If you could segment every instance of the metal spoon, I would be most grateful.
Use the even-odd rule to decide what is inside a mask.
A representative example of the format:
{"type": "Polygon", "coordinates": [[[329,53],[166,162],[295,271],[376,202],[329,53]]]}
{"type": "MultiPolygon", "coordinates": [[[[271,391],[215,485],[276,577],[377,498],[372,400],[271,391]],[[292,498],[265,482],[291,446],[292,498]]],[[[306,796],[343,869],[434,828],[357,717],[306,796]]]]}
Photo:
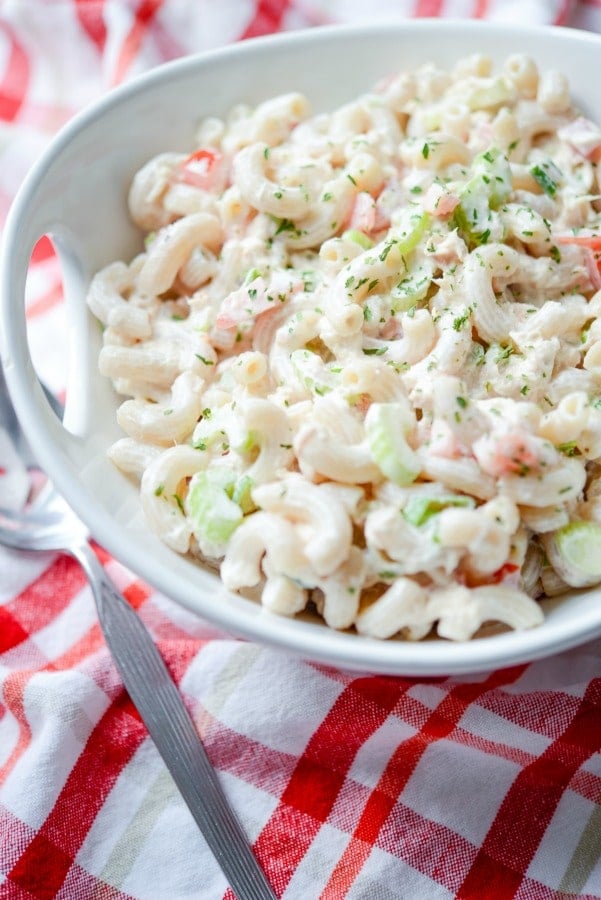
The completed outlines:
{"type": "MultiPolygon", "coordinates": [[[[174,780],[238,900],[274,900],[275,896],[250,848],[239,823],[232,811],[181,697],[149,633],[138,616],[110,581],[88,542],[86,529],[48,480],[37,499],[27,510],[16,512],[0,509],[0,544],[13,549],[31,551],[65,551],[77,559],[87,575],[94,597],[103,634],[127,690],[174,780]]],[[[5,427],[26,468],[38,468],[11,403],[0,366],[0,427],[5,427]]],[[[56,400],[48,398],[58,413],[56,400]]]]}

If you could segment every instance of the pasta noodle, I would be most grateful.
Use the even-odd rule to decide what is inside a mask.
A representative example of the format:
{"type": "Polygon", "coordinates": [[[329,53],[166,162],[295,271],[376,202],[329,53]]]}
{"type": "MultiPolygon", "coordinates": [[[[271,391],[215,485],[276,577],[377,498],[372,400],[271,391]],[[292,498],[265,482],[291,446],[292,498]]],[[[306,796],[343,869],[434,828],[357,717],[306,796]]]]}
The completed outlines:
{"type": "Polygon", "coordinates": [[[449,640],[468,640],[488,621],[512,628],[531,628],[542,621],[540,599],[601,578],[572,571],[554,542],[577,523],[601,531],[601,273],[600,128],[575,107],[565,75],[539,69],[533,58],[515,53],[495,72],[491,59],[473,54],[445,72],[433,64],[391,75],[370,91],[329,113],[313,114],[306,96],[291,93],[200,122],[191,154],[163,152],[136,173],[128,195],[130,215],[146,236],[137,258],[110,264],[91,281],[87,304],[105,328],[99,367],[123,399],[116,416],[126,436],[109,449],[111,461],[140,483],[141,504],[149,525],[171,549],[219,566],[224,585],[235,592],[260,586],[266,611],[291,617],[310,607],[331,627],[377,638],[422,639],[433,631],[449,640]]]}

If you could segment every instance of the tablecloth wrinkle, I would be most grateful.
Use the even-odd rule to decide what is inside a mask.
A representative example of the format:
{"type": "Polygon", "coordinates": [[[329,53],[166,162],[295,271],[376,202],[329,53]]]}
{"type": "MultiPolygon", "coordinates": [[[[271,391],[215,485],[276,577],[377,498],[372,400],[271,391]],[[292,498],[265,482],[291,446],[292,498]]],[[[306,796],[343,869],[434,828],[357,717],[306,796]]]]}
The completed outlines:
{"type": "MultiPolygon", "coordinates": [[[[94,547],[102,563],[149,628],[180,690],[231,802],[278,897],[291,900],[556,900],[601,898],[601,640],[554,657],[493,672],[449,678],[411,679],[345,672],[230,637],[152,589],[100,547],[94,547]]],[[[18,554],[0,548],[0,899],[5,900],[172,900],[233,898],[120,681],[102,638],[90,589],[79,565],[66,554],[18,554]]],[[[111,88],[167,60],[273,32],[344,22],[442,16],[601,30],[601,0],[272,0],[25,0],[0,2],[0,224],[26,172],[65,122],[111,88]]],[[[34,249],[25,298],[31,346],[41,378],[61,397],[67,380],[60,337],[66,329],[60,269],[47,237],[34,249]]],[[[18,507],[28,487],[27,475],[6,434],[0,432],[0,500],[18,507]]]]}

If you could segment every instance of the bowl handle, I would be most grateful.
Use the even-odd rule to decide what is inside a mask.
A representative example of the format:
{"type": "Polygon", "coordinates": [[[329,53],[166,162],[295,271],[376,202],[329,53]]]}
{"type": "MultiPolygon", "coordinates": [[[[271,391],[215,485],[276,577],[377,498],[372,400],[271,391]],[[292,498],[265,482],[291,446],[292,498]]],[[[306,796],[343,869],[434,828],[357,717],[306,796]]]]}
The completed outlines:
{"type": "Polygon", "coordinates": [[[90,343],[89,337],[90,319],[84,300],[89,276],[77,237],[62,226],[39,221],[35,215],[23,215],[19,208],[22,204],[19,197],[11,211],[4,230],[0,281],[3,327],[0,331],[0,356],[10,394],[25,432],[36,454],[43,457],[44,434],[50,429],[61,447],[84,432],[90,405],[85,400],[89,386],[88,382],[90,343]],[[26,281],[32,253],[37,241],[45,235],[50,238],[60,263],[68,325],[66,337],[68,361],[67,399],[63,417],[59,416],[60,406],[41,385],[34,367],[28,340],[25,301],[26,281]]]}

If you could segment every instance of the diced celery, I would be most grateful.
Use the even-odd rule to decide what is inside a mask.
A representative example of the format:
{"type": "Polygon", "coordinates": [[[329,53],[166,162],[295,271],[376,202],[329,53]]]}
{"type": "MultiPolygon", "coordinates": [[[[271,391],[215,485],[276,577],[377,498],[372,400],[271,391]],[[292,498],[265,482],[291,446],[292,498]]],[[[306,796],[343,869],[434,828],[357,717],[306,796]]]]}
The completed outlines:
{"type": "Polygon", "coordinates": [[[185,502],[185,510],[190,520],[195,535],[201,544],[207,542],[212,545],[220,545],[227,541],[242,520],[243,514],[241,507],[229,496],[235,481],[233,474],[214,468],[196,473],[191,479],[185,502]]]}
{"type": "Polygon", "coordinates": [[[512,97],[512,91],[510,87],[503,77],[499,77],[488,80],[487,83],[478,84],[467,96],[467,103],[471,110],[486,109],[500,106],[508,102],[512,97]]]}
{"type": "Polygon", "coordinates": [[[477,189],[478,184],[483,185],[490,202],[491,208],[495,208],[505,201],[512,189],[512,177],[510,165],[508,160],[501,150],[496,147],[492,147],[477,155],[472,162],[472,170],[473,176],[468,184],[477,189]]]}
{"type": "Polygon", "coordinates": [[[425,211],[419,213],[413,210],[403,210],[402,216],[395,221],[393,229],[394,241],[397,245],[400,252],[404,257],[414,250],[426,231],[431,222],[431,216],[425,211]]]}
{"type": "Polygon", "coordinates": [[[256,510],[257,508],[252,499],[251,492],[254,485],[253,479],[249,475],[244,475],[236,481],[231,498],[241,509],[245,515],[256,510]]]}
{"type": "Polygon", "coordinates": [[[342,234],[342,238],[350,240],[356,243],[364,249],[366,250],[371,248],[374,244],[373,240],[365,233],[357,229],[349,229],[342,234]]]}
{"type": "Polygon", "coordinates": [[[395,312],[406,311],[425,298],[431,285],[434,272],[432,264],[422,264],[410,270],[406,274],[391,291],[392,308],[395,312]]]}
{"type": "Polygon", "coordinates": [[[373,403],[368,410],[365,421],[366,436],[371,456],[384,475],[392,481],[402,486],[412,483],[418,476],[421,468],[417,454],[408,444],[406,436],[412,425],[412,415],[408,407],[400,403],[373,403]]]}
{"type": "Polygon", "coordinates": [[[439,513],[444,509],[450,506],[472,508],[475,506],[475,501],[470,497],[462,495],[444,495],[440,496],[415,496],[410,498],[402,510],[403,517],[411,524],[416,526],[420,526],[424,524],[435,515],[439,513]]]}
{"type": "Polygon", "coordinates": [[[453,215],[452,222],[466,242],[471,248],[485,244],[490,240],[492,219],[492,214],[487,201],[483,195],[471,195],[458,205],[453,215]]]}
{"type": "Polygon", "coordinates": [[[492,147],[474,158],[471,169],[471,177],[459,192],[460,202],[453,214],[452,223],[472,246],[486,243],[490,236],[493,219],[492,212],[507,199],[512,187],[511,170],[507,159],[499,149],[492,147]]]}
{"type": "Polygon", "coordinates": [[[545,537],[545,549],[550,562],[557,573],[571,587],[583,587],[601,583],[601,524],[590,521],[574,521],[545,537]]]}

